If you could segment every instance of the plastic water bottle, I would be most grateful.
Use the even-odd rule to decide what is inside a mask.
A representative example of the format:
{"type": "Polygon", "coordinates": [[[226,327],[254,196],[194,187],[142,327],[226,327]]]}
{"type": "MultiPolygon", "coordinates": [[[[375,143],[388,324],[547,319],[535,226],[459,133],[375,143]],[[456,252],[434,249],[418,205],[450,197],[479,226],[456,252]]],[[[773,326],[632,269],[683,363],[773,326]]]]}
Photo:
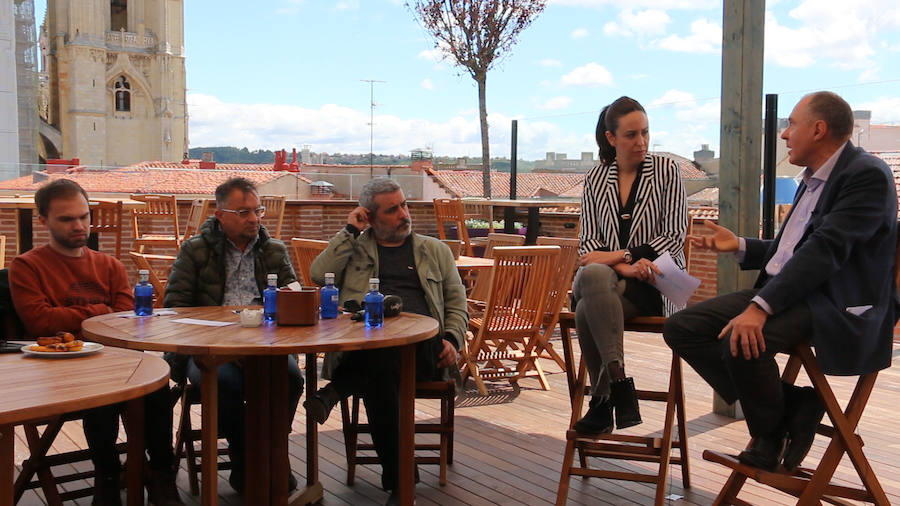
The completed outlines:
{"type": "Polygon", "coordinates": [[[139,280],[137,284],[134,288],[134,311],[136,315],[143,316],[153,315],[153,287],[149,282],[149,272],[146,268],[138,270],[139,280]]]}
{"type": "Polygon", "coordinates": [[[383,323],[384,295],[378,291],[380,282],[378,278],[369,278],[370,291],[364,296],[365,308],[365,322],[367,328],[373,328],[382,327],[383,323]]]}
{"type": "Polygon", "coordinates": [[[273,322],[276,320],[277,306],[277,274],[267,274],[267,288],[263,291],[264,320],[268,322],[273,322]]]}
{"type": "Polygon", "coordinates": [[[321,319],[333,319],[337,317],[338,313],[339,295],[339,291],[334,285],[335,273],[325,273],[325,286],[320,291],[321,302],[320,307],[321,319]]]}

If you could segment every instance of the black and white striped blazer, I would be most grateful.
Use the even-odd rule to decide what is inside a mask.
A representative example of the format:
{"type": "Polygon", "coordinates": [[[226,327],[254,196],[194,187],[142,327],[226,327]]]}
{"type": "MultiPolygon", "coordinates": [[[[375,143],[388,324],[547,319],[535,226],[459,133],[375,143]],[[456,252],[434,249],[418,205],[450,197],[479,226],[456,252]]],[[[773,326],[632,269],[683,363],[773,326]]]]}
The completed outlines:
{"type": "MultiPolygon", "coordinates": [[[[619,209],[618,170],[616,163],[596,166],[585,175],[583,194],[579,252],[583,255],[591,251],[610,251],[648,245],[658,254],[668,251],[677,265],[684,269],[685,259],[683,250],[688,221],[686,195],[677,163],[672,159],[648,153],[643,160],[628,244],[619,245],[619,209]]],[[[672,314],[679,309],[664,297],[666,315],[672,314]]]]}

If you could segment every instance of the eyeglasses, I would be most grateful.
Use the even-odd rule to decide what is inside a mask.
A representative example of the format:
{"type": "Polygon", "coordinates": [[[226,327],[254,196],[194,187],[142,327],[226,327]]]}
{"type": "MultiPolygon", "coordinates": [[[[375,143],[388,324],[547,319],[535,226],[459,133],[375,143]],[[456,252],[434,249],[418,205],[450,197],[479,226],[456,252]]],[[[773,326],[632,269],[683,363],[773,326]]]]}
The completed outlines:
{"type": "Polygon", "coordinates": [[[264,217],[266,212],[266,206],[261,206],[254,209],[245,209],[239,210],[223,209],[225,208],[219,209],[223,212],[232,213],[236,215],[242,219],[247,219],[252,211],[258,218],[264,217]]]}

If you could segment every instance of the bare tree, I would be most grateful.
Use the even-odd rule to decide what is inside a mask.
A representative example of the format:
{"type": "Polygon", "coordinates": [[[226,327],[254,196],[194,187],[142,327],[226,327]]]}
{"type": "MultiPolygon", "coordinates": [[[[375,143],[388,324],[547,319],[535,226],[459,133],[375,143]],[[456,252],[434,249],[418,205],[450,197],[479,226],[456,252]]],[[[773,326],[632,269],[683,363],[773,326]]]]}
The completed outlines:
{"type": "Polygon", "coordinates": [[[486,79],[488,71],[509,52],[515,43],[520,32],[528,26],[545,7],[546,0],[413,0],[406,3],[427,32],[435,39],[435,45],[457,65],[464,68],[477,83],[482,149],[483,191],[486,198],[491,198],[490,171],[490,154],[486,102],[486,79]]]}

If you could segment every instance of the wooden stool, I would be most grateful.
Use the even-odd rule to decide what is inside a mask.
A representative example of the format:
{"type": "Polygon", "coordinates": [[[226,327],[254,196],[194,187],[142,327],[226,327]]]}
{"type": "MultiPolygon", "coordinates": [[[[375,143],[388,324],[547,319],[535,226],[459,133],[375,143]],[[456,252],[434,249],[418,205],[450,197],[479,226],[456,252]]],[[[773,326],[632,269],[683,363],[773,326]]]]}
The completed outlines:
{"type": "MultiPolygon", "coordinates": [[[[566,436],[567,440],[556,503],[560,506],[566,504],[570,475],[596,477],[652,483],[656,484],[654,504],[659,505],[664,504],[669,464],[681,465],[683,488],[690,488],[690,480],[684,396],[680,358],[673,353],[669,379],[668,391],[637,390],[638,400],[663,402],[667,405],[661,437],[623,435],[617,434],[587,435],[576,432],[572,427],[580,418],[586,387],[587,373],[585,363],[581,359],[576,376],[571,340],[569,331],[575,328],[575,314],[570,311],[561,312],[559,320],[570,396],[572,403],[572,415],[566,436]],[[647,473],[594,469],[588,468],[588,457],[594,457],[659,463],[657,473],[647,473]],[[579,466],[572,465],[576,448],[579,454],[579,466]],[[673,427],[677,417],[677,438],[673,438],[673,427]],[[676,448],[679,454],[672,455],[676,448]]],[[[625,322],[625,331],[661,332],[665,317],[639,317],[625,322]]]]}
{"type": "MultiPolygon", "coordinates": [[[[454,410],[455,406],[456,385],[455,381],[434,381],[430,382],[417,382],[415,394],[416,399],[441,399],[441,414],[439,423],[415,423],[415,434],[440,434],[440,444],[426,443],[415,443],[415,450],[439,450],[439,456],[415,456],[415,464],[436,464],[440,466],[439,482],[442,486],[446,484],[446,468],[453,463],[454,410]]],[[[357,464],[376,464],[381,462],[377,456],[358,456],[357,451],[374,451],[374,444],[357,442],[358,434],[371,432],[369,424],[359,423],[359,397],[353,395],[352,413],[347,399],[341,400],[342,422],[346,450],[347,470],[347,485],[353,485],[355,478],[355,468],[357,464]]]]}
{"type": "MultiPolygon", "coordinates": [[[[201,449],[195,446],[201,439],[201,429],[192,427],[190,409],[201,402],[200,388],[185,381],[177,384],[173,389],[173,396],[179,396],[181,401],[180,410],[180,416],[178,424],[174,449],[175,449],[176,466],[183,456],[186,460],[191,495],[199,495],[200,491],[198,477],[201,471],[200,462],[201,449]]],[[[228,460],[218,460],[217,469],[222,470],[232,469],[232,464],[229,458],[228,460]]],[[[227,448],[218,448],[218,456],[229,456],[227,448]]]]}
{"type": "Polygon", "coordinates": [[[736,497],[748,477],[799,498],[797,504],[820,504],[820,499],[838,504],[837,497],[888,506],[890,503],[862,450],[863,440],[855,431],[875,383],[877,372],[860,376],[844,411],[839,404],[809,345],[800,345],[794,349],[782,375],[784,381],[793,384],[802,365],[824,405],[833,426],[820,424],[816,432],[831,439],[826,451],[815,469],[799,467],[793,472],[771,472],[741,464],[735,456],[709,450],[703,452],[703,459],[724,465],[732,469],[731,475],[715,500],[714,504],[734,504],[743,505],[751,504],[736,497]],[[855,468],[864,488],[855,488],[830,483],[832,478],[844,454],[849,457],[855,468]]]}

